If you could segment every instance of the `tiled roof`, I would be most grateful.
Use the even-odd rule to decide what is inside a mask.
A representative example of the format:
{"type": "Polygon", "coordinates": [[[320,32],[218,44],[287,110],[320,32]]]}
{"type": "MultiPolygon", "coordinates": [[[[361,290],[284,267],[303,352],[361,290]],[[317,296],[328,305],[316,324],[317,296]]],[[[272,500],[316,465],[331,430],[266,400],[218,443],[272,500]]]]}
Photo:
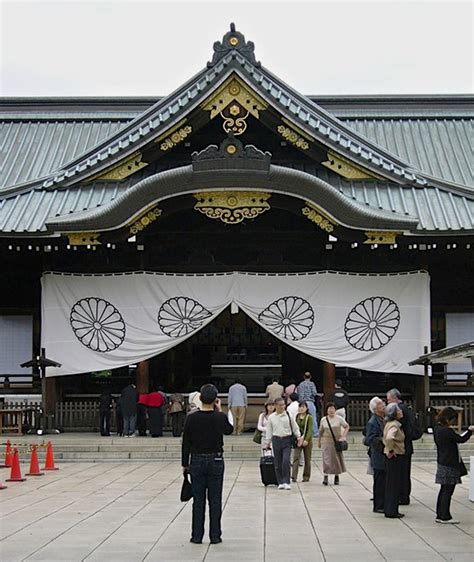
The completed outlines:
{"type": "Polygon", "coordinates": [[[115,200],[117,196],[125,191],[129,185],[125,182],[113,184],[91,185],[83,187],[52,191],[38,189],[11,195],[7,198],[0,200],[0,232],[21,234],[46,232],[45,223],[48,218],[70,215],[74,213],[102,206],[115,200]]]}
{"type": "MultiPolygon", "coordinates": [[[[296,165],[292,167],[318,177],[332,186],[349,199],[368,209],[410,217],[415,217],[418,221],[417,233],[439,233],[474,232],[474,198],[454,193],[449,190],[436,187],[414,188],[404,188],[397,184],[383,182],[365,181],[348,182],[328,171],[319,169],[313,165],[296,165]]],[[[71,216],[75,213],[101,208],[114,201],[138,181],[138,177],[131,177],[122,183],[94,182],[85,186],[50,191],[39,189],[12,195],[0,201],[0,232],[21,234],[46,232],[46,222],[59,217],[71,216]]]]}
{"type": "Polygon", "coordinates": [[[282,115],[327,147],[357,162],[386,180],[350,182],[310,164],[305,171],[324,179],[355,203],[385,212],[416,217],[420,232],[473,231],[474,199],[470,154],[470,137],[473,113],[471,96],[460,96],[458,100],[441,95],[438,103],[427,104],[415,96],[402,101],[397,98],[357,98],[357,104],[345,96],[339,100],[330,96],[317,105],[315,98],[302,96],[277,78],[255,61],[252,44],[243,41],[234,49],[224,42],[215,44],[213,62],[172,94],[149,106],[152,100],[130,100],[126,103],[106,103],[102,100],[66,101],[45,100],[45,105],[19,100],[0,100],[0,232],[13,233],[44,232],[46,220],[106,205],[140,179],[140,173],[119,184],[92,183],[85,187],[80,183],[119,162],[157,137],[197,107],[234,72],[282,115]],[[324,110],[324,103],[331,111],[324,110]]]}
{"type": "Polygon", "coordinates": [[[45,177],[53,171],[62,167],[70,161],[93,147],[114,133],[123,126],[123,122],[118,121],[91,119],[73,120],[68,116],[62,119],[33,120],[5,120],[0,123],[0,152],[1,156],[0,187],[13,186],[39,178],[45,177]]]}
{"type": "MultiPolygon", "coordinates": [[[[123,128],[134,116],[132,112],[117,112],[112,119],[110,113],[105,111],[91,114],[74,110],[67,113],[43,113],[41,120],[38,113],[24,114],[21,119],[2,113],[0,100],[0,152],[2,159],[0,170],[0,188],[12,186],[46,176],[92,148],[123,128]]],[[[426,174],[463,185],[472,185],[471,145],[473,118],[433,117],[431,112],[424,117],[414,119],[405,115],[387,119],[379,112],[378,116],[370,118],[341,118],[345,123],[368,138],[421,170],[426,174]]],[[[358,113],[356,108],[352,113],[358,113]]]]}
{"type": "Polygon", "coordinates": [[[473,186],[472,161],[471,147],[473,128],[473,119],[447,118],[368,119],[345,120],[349,126],[379,145],[396,154],[402,159],[429,175],[467,186],[473,186]]]}
{"type": "Polygon", "coordinates": [[[294,121],[304,130],[323,144],[364,165],[375,172],[398,183],[410,183],[421,186],[440,183],[444,180],[432,180],[406,162],[360,134],[310,100],[292,89],[259,65],[252,62],[235,50],[230,50],[212,65],[198,74],[177,91],[157,103],[98,146],[82,156],[72,160],[49,176],[41,180],[41,184],[45,187],[68,185],[117,162],[148,143],[161,132],[175,123],[200,103],[232,73],[238,74],[262,97],[275,107],[281,114],[294,121]]]}

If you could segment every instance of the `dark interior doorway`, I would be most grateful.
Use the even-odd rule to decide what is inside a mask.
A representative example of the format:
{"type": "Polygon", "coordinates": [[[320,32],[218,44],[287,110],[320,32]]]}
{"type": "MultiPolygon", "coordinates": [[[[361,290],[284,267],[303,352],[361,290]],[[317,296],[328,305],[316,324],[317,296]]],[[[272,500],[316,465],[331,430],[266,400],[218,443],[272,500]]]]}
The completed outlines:
{"type": "Polygon", "coordinates": [[[189,392],[198,388],[204,383],[212,381],[221,392],[227,392],[229,386],[239,377],[246,386],[249,392],[263,393],[273,376],[279,376],[283,383],[293,380],[298,381],[306,369],[311,371],[318,387],[322,389],[322,369],[320,361],[304,354],[282,342],[262,328],[241,311],[233,315],[229,306],[214,321],[183,343],[150,360],[150,382],[162,385],[166,389],[185,391],[189,392]]]}

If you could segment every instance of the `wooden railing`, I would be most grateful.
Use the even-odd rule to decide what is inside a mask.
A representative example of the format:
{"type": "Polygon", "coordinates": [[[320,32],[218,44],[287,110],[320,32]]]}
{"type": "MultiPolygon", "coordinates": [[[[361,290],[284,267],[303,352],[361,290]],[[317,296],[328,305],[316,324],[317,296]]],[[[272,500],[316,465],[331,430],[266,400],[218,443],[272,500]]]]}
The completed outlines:
{"type": "Polygon", "coordinates": [[[41,413],[41,404],[37,402],[22,401],[24,402],[6,403],[0,404],[0,409],[3,411],[2,416],[2,426],[5,431],[9,428],[17,426],[23,428],[24,431],[38,427],[41,413]],[[11,409],[11,413],[7,412],[11,409]]]}
{"type": "MultiPolygon", "coordinates": [[[[79,401],[73,401],[57,402],[55,410],[55,423],[56,427],[69,430],[73,429],[86,430],[98,430],[99,426],[99,402],[96,400],[81,400],[79,401]]],[[[115,415],[114,418],[114,426],[115,424],[115,415]]]]}
{"type": "Polygon", "coordinates": [[[468,398],[461,398],[457,397],[453,399],[441,398],[442,399],[434,398],[430,401],[432,406],[458,406],[463,408],[463,426],[474,425],[474,397],[468,398]]]}
{"type": "MultiPolygon", "coordinates": [[[[69,431],[98,431],[99,423],[99,402],[95,400],[70,400],[56,403],[54,426],[69,431]]],[[[360,429],[364,428],[370,416],[368,406],[369,398],[352,399],[347,409],[347,417],[352,429],[360,429]]],[[[463,426],[474,424],[474,397],[457,397],[447,398],[434,398],[430,401],[432,406],[442,406],[455,405],[463,408],[463,426]]],[[[19,408],[23,409],[23,425],[26,429],[39,427],[39,418],[41,410],[41,404],[24,401],[20,403],[2,405],[2,408],[15,410],[19,408]]],[[[111,429],[115,432],[116,424],[116,413],[114,407],[111,413],[111,429]]],[[[165,416],[164,423],[164,429],[170,429],[170,423],[169,416],[165,416]]],[[[321,412],[318,412],[320,418],[321,412]]],[[[251,419],[249,422],[252,426],[251,419]]]]}

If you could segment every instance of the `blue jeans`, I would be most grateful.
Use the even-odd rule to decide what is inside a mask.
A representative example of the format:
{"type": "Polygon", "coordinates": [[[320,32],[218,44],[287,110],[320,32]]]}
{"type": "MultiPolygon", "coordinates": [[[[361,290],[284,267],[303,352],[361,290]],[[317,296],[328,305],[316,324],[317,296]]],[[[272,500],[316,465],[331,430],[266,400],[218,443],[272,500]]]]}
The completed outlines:
{"type": "Polygon", "coordinates": [[[318,424],[316,407],[313,401],[308,400],[307,402],[309,414],[313,417],[313,437],[317,437],[319,431],[318,424]]]}
{"type": "Polygon", "coordinates": [[[222,456],[211,454],[193,454],[191,458],[190,469],[193,499],[192,524],[192,540],[198,542],[203,540],[204,532],[206,495],[209,503],[209,511],[210,521],[209,534],[211,542],[221,539],[222,490],[223,486],[224,466],[224,460],[222,456]]]}
{"type": "Polygon", "coordinates": [[[138,414],[133,414],[135,415],[127,416],[123,416],[123,431],[124,435],[130,435],[135,434],[137,415],[138,414]]]}

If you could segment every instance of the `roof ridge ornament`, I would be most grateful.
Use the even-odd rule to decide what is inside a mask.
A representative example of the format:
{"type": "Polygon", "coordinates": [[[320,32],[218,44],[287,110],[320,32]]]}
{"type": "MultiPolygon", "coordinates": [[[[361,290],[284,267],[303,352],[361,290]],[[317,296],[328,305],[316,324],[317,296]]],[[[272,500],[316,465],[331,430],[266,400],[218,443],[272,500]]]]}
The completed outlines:
{"type": "Polygon", "coordinates": [[[228,53],[233,50],[236,50],[251,62],[257,66],[260,66],[260,63],[256,61],[254,51],[255,47],[253,42],[250,41],[246,42],[244,35],[236,30],[234,23],[230,23],[230,31],[224,35],[222,42],[216,41],[213,46],[214,54],[211,62],[207,62],[209,68],[213,66],[228,53]]]}
{"type": "Polygon", "coordinates": [[[194,171],[208,170],[212,168],[216,168],[220,169],[225,168],[239,168],[268,171],[271,163],[271,153],[267,151],[263,152],[253,145],[245,145],[234,137],[232,133],[221,142],[219,146],[213,144],[200,151],[196,151],[191,154],[192,160],[192,166],[194,171]]]}

